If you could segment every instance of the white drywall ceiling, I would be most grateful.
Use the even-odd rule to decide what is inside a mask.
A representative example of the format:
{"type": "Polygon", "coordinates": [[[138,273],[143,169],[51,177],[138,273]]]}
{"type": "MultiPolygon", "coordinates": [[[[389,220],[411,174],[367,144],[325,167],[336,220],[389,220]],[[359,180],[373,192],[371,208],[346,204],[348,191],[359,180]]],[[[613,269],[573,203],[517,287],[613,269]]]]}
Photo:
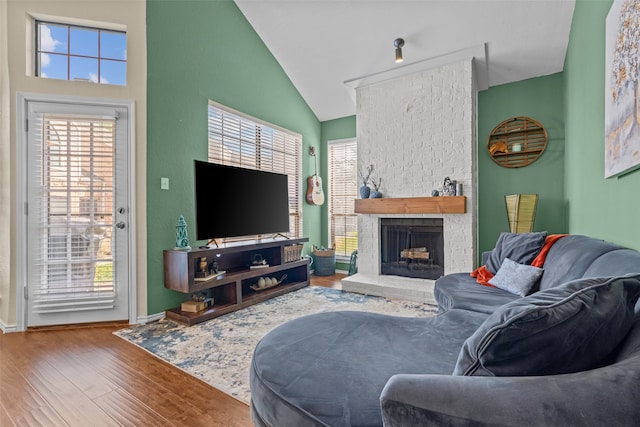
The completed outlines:
{"type": "Polygon", "coordinates": [[[494,86],[562,71],[568,42],[574,5],[574,0],[358,0],[235,0],[240,9],[282,67],[320,121],[324,121],[355,114],[353,88],[343,82],[391,70],[395,67],[393,40],[401,36],[405,41],[403,66],[486,45],[487,85],[494,86]]]}

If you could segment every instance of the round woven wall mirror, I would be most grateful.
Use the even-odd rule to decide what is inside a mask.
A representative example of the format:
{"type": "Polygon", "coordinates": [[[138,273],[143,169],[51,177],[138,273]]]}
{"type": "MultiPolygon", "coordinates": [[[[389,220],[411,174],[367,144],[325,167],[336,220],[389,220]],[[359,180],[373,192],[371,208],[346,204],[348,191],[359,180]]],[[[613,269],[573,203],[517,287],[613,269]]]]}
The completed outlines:
{"type": "Polygon", "coordinates": [[[536,120],[528,117],[512,117],[498,124],[491,132],[487,142],[487,148],[490,156],[495,162],[501,166],[509,168],[517,168],[526,166],[534,162],[541,156],[545,149],[548,141],[546,129],[536,120]]]}

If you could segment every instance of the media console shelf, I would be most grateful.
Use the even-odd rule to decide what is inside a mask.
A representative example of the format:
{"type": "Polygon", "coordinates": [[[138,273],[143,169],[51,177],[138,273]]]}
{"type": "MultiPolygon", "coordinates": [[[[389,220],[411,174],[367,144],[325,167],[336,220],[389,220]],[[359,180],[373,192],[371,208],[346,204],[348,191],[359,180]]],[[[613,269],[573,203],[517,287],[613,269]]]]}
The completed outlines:
{"type": "Polygon", "coordinates": [[[204,291],[208,291],[214,299],[213,306],[195,313],[183,311],[178,307],[167,310],[166,317],[188,325],[199,323],[304,287],[309,285],[309,260],[305,258],[286,262],[289,257],[284,248],[291,245],[302,245],[308,238],[294,239],[264,239],[247,242],[229,243],[217,248],[193,249],[188,251],[174,250],[164,250],[164,276],[165,288],[188,294],[204,291]],[[202,261],[210,264],[215,260],[219,271],[226,271],[222,275],[196,280],[196,274],[202,261]],[[254,290],[260,277],[274,277],[280,281],[285,274],[286,278],[279,285],[266,289],[254,290]],[[251,269],[252,259],[265,259],[268,267],[251,269]]]}

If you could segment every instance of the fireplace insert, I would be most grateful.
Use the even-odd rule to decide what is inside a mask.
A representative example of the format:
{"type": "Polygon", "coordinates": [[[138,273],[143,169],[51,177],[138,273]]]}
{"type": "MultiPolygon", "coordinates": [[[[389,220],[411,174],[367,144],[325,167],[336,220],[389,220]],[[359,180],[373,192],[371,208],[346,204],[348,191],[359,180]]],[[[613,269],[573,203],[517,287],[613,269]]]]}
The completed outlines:
{"type": "Polygon", "coordinates": [[[444,274],[444,249],[443,220],[439,218],[381,218],[381,243],[381,274],[428,279],[437,279],[444,274]]]}

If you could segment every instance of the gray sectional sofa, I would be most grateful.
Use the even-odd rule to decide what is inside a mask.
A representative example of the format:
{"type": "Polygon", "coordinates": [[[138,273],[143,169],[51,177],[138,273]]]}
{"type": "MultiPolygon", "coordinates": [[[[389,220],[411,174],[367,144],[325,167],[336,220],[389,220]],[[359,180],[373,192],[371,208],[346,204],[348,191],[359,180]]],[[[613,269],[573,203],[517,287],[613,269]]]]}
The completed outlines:
{"type": "MultiPolygon", "coordinates": [[[[436,282],[435,294],[441,314],[428,318],[405,318],[358,312],[337,312],[312,315],[290,321],[267,334],[255,348],[250,374],[252,418],[257,426],[490,426],[628,426],[640,424],[640,303],[640,252],[584,236],[570,235],[555,242],[547,254],[542,275],[525,298],[502,289],[480,285],[466,273],[445,275],[436,282]]],[[[518,258],[518,247],[531,249],[530,240],[520,246],[518,238],[540,237],[533,234],[522,237],[502,235],[494,250],[482,259],[495,268],[505,258],[518,258]],[[503,237],[512,244],[499,246],[503,237]]],[[[520,265],[530,263],[534,249],[518,260],[520,265]]]]}

